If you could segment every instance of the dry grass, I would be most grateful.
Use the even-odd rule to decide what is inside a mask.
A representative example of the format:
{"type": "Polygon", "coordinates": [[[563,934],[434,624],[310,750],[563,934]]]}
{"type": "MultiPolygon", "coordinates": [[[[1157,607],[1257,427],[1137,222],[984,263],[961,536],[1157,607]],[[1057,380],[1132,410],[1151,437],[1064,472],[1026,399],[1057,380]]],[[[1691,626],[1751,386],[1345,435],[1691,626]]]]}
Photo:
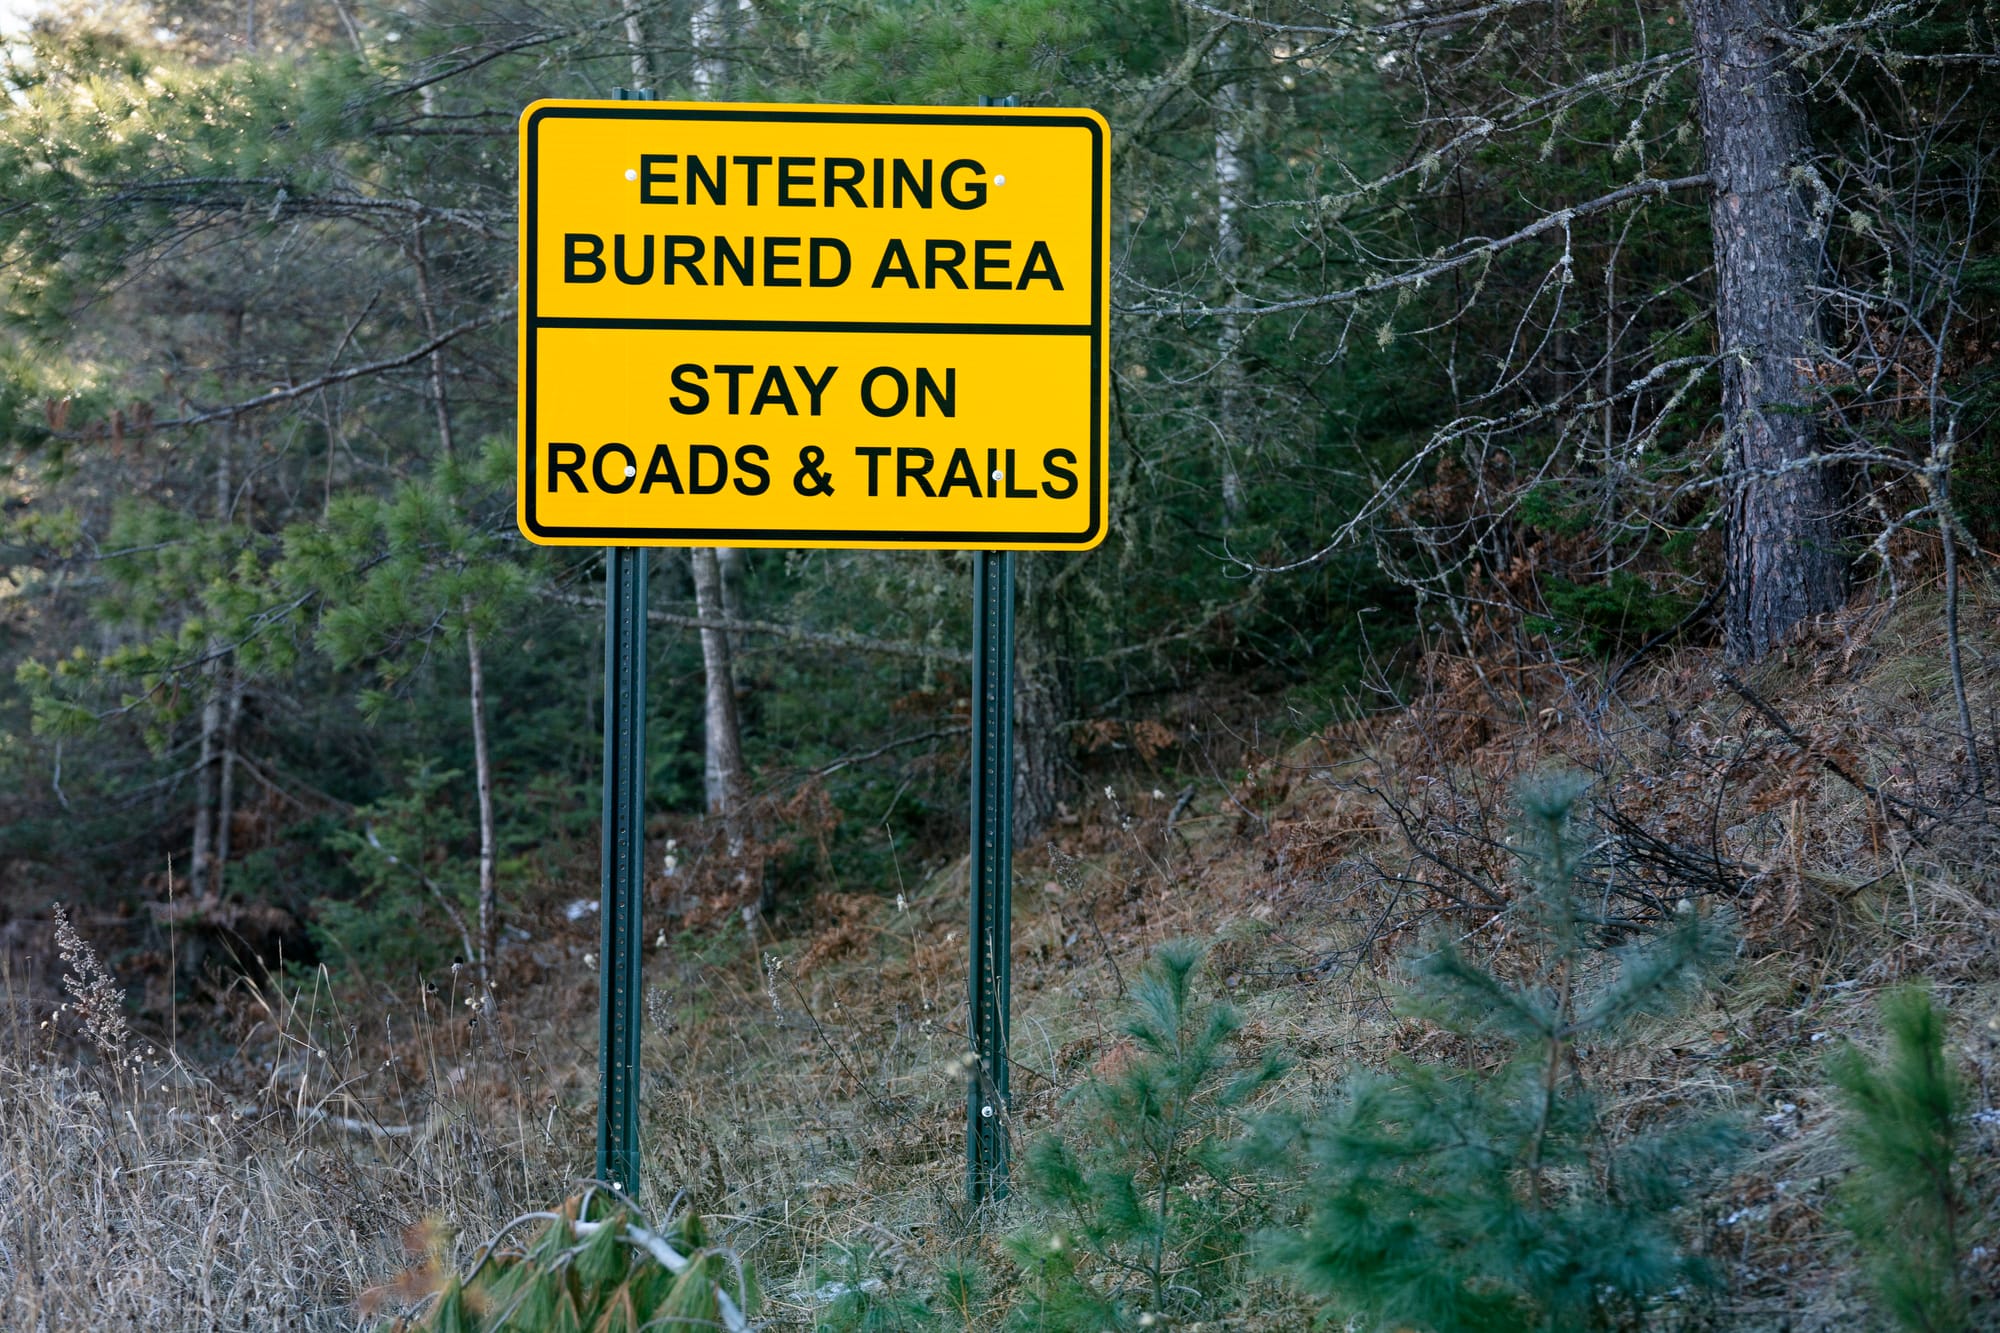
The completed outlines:
{"type": "MultiPolygon", "coordinates": [[[[1610,1093],[1611,1125],[1637,1127],[1692,1106],[1735,1108],[1759,1135],[1746,1168],[1717,1196],[1689,1201],[1689,1231],[1731,1279],[1704,1326],[1801,1332],[1863,1326],[1868,1316],[1829,1203],[1840,1165],[1819,1067],[1828,1039],[1872,1032],[1872,997],[1900,978],[1928,976],[1951,1005],[1962,1057],[1983,1091],[2000,1078],[1995,820],[1971,790],[1933,610],[1912,601],[1892,615],[1862,613],[1745,680],[1806,743],[1787,738],[1692,651],[1648,663],[1608,698],[1579,670],[1426,668],[1435,691],[1410,710],[1282,739],[1204,719],[1213,750],[1191,742],[1091,773],[1088,797],[1017,863],[1013,1112],[1017,1141],[1064,1124],[1067,1094],[1113,1051],[1118,1000],[1147,952],[1174,936],[1212,940],[1205,981],[1247,1011],[1246,1038],[1285,1048],[1297,1061],[1285,1095],[1310,1101],[1357,1067],[1437,1053],[1437,1034],[1391,1011],[1399,955],[1440,928],[1510,968],[1511,787],[1521,775],[1558,762],[1600,774],[1596,795],[1655,842],[1605,844],[1635,921],[1685,895],[1728,906],[1742,923],[1743,957],[1712,1003],[1623,1050],[1580,1052],[1581,1069],[1610,1093]],[[1902,819],[1828,769],[1827,755],[1886,794],[1951,816],[1902,819]]],[[[575,881],[514,912],[529,934],[503,959],[498,1017],[480,1030],[447,976],[400,996],[328,982],[238,988],[224,1008],[233,1045],[197,1060],[102,1023],[104,986],[75,958],[69,1011],[16,995],[0,1043],[0,1327],[354,1328],[358,1298],[408,1266],[406,1235],[458,1261],[507,1218],[565,1197],[588,1171],[594,1127],[595,921],[566,922],[557,904],[590,891],[575,881]]],[[[748,934],[730,910],[648,955],[644,1202],[686,1194],[762,1278],[770,1328],[810,1328],[838,1254],[859,1249],[864,1272],[921,1287],[942,1259],[988,1258],[1019,1206],[971,1219],[962,1208],[965,877],[962,862],[875,888],[842,883],[748,934]]],[[[1994,607],[1966,610],[1974,717],[1993,716],[2000,645],[1994,607]]],[[[1301,1328],[1305,1315],[1267,1293],[1242,1328],[1301,1328]]],[[[1991,1184],[1994,1126],[1975,1143],[1991,1184]]]]}
{"type": "MultiPolygon", "coordinates": [[[[127,1328],[154,1330],[352,1329],[359,1299],[431,1248],[456,1261],[507,1217],[560,1195],[577,1147],[502,1121],[494,1104],[440,1084],[398,1101],[423,1112],[414,1120],[384,1118],[385,1100],[357,1094],[369,1081],[357,1044],[319,993],[282,1001],[251,994],[264,1022],[229,1067],[263,1066],[258,1082],[197,1069],[173,1051],[134,1034],[123,1017],[105,1018],[112,980],[87,942],[65,930],[71,998],[55,1009],[7,989],[9,1022],[0,1034],[0,1327],[28,1331],[127,1328]]],[[[435,1054],[452,1054],[439,1021],[408,1036],[435,1054]]]]}

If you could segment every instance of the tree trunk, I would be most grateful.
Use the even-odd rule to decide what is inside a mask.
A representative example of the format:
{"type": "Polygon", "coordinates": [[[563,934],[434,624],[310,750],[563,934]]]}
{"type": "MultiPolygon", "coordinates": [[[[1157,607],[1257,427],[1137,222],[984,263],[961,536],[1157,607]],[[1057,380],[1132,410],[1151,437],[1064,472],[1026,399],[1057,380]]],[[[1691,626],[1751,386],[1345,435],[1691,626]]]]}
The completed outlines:
{"type": "Polygon", "coordinates": [[[725,58],[722,51],[727,15],[727,0],[696,0],[690,12],[690,35],[692,52],[691,79],[695,99],[710,100],[720,97],[726,76],[725,58]]]}
{"type": "MultiPolygon", "coordinates": [[[[231,741],[225,734],[225,723],[234,721],[229,695],[236,688],[233,656],[225,653],[222,639],[210,637],[207,650],[213,655],[205,671],[207,687],[200,716],[200,742],[196,787],[196,803],[188,877],[190,893],[195,896],[221,891],[220,859],[227,857],[227,833],[219,830],[219,818],[227,819],[224,791],[231,783],[233,772],[226,777],[224,756],[231,741]]],[[[232,519],[235,483],[233,472],[235,420],[226,417],[219,428],[214,494],[215,523],[226,527],[232,519]]],[[[225,327],[229,369],[235,370],[242,340],[245,313],[239,309],[227,313],[225,327]]]]}
{"type": "Polygon", "coordinates": [[[231,841],[235,794],[236,741],[243,703],[243,680],[232,659],[225,668],[227,683],[220,736],[220,760],[214,823],[214,862],[212,875],[214,892],[219,895],[226,889],[226,871],[231,858],[231,841]]]}
{"type": "MultiPolygon", "coordinates": [[[[463,620],[468,671],[468,708],[474,746],[475,780],[480,842],[477,897],[477,958],[466,960],[475,966],[481,983],[491,982],[496,961],[498,925],[497,890],[497,826],[493,798],[493,779],[487,728],[482,648],[473,621],[474,607],[468,598],[459,608],[463,620]]],[[[442,459],[452,460],[456,449],[448,398],[442,348],[429,355],[430,385],[442,459]]],[[[427,336],[435,342],[438,326],[430,283],[423,231],[421,227],[414,233],[413,250],[421,315],[427,336]]],[[[481,1004],[490,1012],[495,999],[490,985],[482,987],[481,1004]]]]}
{"type": "Polygon", "coordinates": [[[200,716],[200,744],[196,777],[196,798],[188,876],[188,886],[192,896],[199,897],[206,892],[214,873],[214,835],[217,798],[217,771],[216,758],[223,714],[223,696],[217,676],[212,671],[200,716]]]}
{"type": "MultiPolygon", "coordinates": [[[[498,922],[496,871],[496,823],[493,799],[493,783],[484,706],[483,658],[477,633],[471,622],[471,606],[464,607],[466,617],[465,638],[469,675],[469,706],[474,746],[475,776],[479,817],[480,841],[478,884],[478,970],[482,983],[491,979],[496,960],[498,922]]],[[[493,1000],[490,987],[482,995],[482,1000],[489,1008],[493,1000]]]]}
{"type": "Polygon", "coordinates": [[[1241,212],[1250,175],[1248,100],[1244,86],[1234,81],[1227,67],[1238,47],[1234,35],[1221,38],[1212,58],[1223,79],[1215,92],[1213,154],[1217,223],[1215,263],[1222,281],[1228,285],[1219,326],[1217,427],[1220,492],[1225,530],[1235,528],[1241,519],[1243,504],[1240,462],[1246,431],[1244,373],[1237,345],[1242,336],[1244,296],[1238,285],[1244,249],[1241,212]]]}
{"type": "Polygon", "coordinates": [[[1074,619],[1059,587],[1065,573],[1075,568],[1074,557],[1017,556],[1017,624],[1019,628],[1015,703],[1013,828],[1017,842],[1028,846],[1030,838],[1052,821],[1072,785],[1070,718],[1074,717],[1075,683],[1074,619]]]}
{"type": "MultiPolygon", "coordinates": [[[[739,857],[744,850],[745,777],[728,633],[715,627],[700,630],[705,682],[705,756],[704,771],[706,802],[709,815],[722,819],[730,857],[739,857]]],[[[720,561],[714,548],[695,548],[690,551],[698,618],[706,625],[722,621],[724,614],[720,561]]]]}
{"type": "Polygon", "coordinates": [[[630,61],[635,90],[650,90],[653,86],[645,43],[645,33],[639,9],[632,9],[627,12],[624,22],[625,32],[630,53],[630,61]]]}
{"type": "Polygon", "coordinates": [[[1846,563],[1840,548],[1834,476],[1811,459],[1820,438],[1807,370],[1818,351],[1817,303],[1810,289],[1818,273],[1819,241],[1803,183],[1793,175],[1809,159],[1803,95],[1777,34],[1797,20],[1794,0],[1689,0],[1686,6],[1698,59],[1699,113],[1713,187],[1711,218],[1717,279],[1717,333],[1722,357],[1722,407],[1731,478],[1726,563],[1726,647],[1737,661],[1759,658],[1805,619],[1841,606],[1846,592],[1846,563]]]}
{"type": "MultiPolygon", "coordinates": [[[[715,547],[721,581],[721,602],[726,619],[733,623],[744,621],[745,615],[742,599],[742,588],[745,577],[745,564],[743,548],[715,547]]],[[[745,637],[738,632],[728,635],[733,686],[741,698],[747,687],[744,664],[745,637]]]]}
{"type": "MultiPolygon", "coordinates": [[[[443,347],[434,347],[428,358],[431,394],[442,456],[449,460],[454,454],[455,448],[445,380],[443,347]]],[[[413,235],[412,253],[417,281],[420,311],[427,339],[435,343],[438,337],[438,326],[428,273],[428,258],[423,229],[418,226],[413,235]]]]}
{"type": "Polygon", "coordinates": [[[1062,705],[1064,679],[1048,662],[1023,662],[1017,668],[1015,711],[1015,788],[1013,808],[1013,830],[1017,844],[1028,845],[1032,836],[1052,821],[1067,785],[1067,734],[1062,725],[1068,712],[1062,705]]]}
{"type": "MultiPolygon", "coordinates": [[[[739,858],[744,850],[747,788],[736,698],[737,681],[730,634],[705,628],[700,632],[705,678],[704,740],[704,777],[707,811],[723,821],[729,856],[739,858]]],[[[729,0],[696,0],[689,18],[693,92],[698,99],[714,99],[723,95],[728,73],[724,47],[729,19],[729,0]]],[[[698,616],[704,623],[738,619],[741,609],[728,575],[738,572],[727,567],[740,564],[740,552],[695,547],[689,552],[698,616]]]]}

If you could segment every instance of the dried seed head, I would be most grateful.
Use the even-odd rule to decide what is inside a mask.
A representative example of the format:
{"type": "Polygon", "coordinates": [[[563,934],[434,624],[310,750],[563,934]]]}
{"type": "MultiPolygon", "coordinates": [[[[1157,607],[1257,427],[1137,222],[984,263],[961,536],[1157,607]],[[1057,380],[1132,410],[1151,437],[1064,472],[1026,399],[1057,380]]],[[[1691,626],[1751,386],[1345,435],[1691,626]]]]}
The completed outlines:
{"type": "Polygon", "coordinates": [[[123,1060],[132,1035],[123,1010],[124,993],[89,943],[76,932],[62,903],[53,904],[58,952],[68,968],[63,978],[63,987],[73,998],[56,1012],[71,1011],[80,1019],[94,1044],[113,1061],[123,1060]]]}

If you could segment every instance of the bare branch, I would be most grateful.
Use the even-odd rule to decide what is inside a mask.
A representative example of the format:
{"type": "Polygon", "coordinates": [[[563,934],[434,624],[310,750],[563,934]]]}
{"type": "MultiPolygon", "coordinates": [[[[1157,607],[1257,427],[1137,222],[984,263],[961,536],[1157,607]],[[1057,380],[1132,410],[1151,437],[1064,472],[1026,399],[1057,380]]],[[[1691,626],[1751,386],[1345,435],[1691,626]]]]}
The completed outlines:
{"type": "MultiPolygon", "coordinates": [[[[410,365],[423,360],[464,334],[512,320],[514,312],[508,309],[457,325],[418,347],[394,357],[350,367],[311,380],[277,389],[256,398],[181,417],[151,423],[149,429],[157,430],[195,426],[213,421],[238,417],[262,408],[297,399],[331,386],[410,365]]],[[[81,438],[72,434],[63,438],[81,438]]]]}
{"type": "Polygon", "coordinates": [[[1466,9],[1425,13],[1377,24],[1314,25],[1255,18],[1193,0],[1182,0],[1188,8],[1229,23],[1275,33],[1336,37],[1373,37],[1412,32],[1429,32],[1439,28],[1477,22],[1486,18],[1528,8],[1547,8],[1542,0],[1500,0],[1466,9]]]}
{"type": "Polygon", "coordinates": [[[863,753],[844,757],[815,771],[815,776],[826,777],[849,767],[881,757],[896,750],[934,740],[964,735],[971,729],[967,726],[962,725],[937,729],[896,739],[863,753]]]}
{"type": "MultiPolygon", "coordinates": [[[[667,625],[685,629],[718,631],[733,634],[759,634],[773,636],[794,644],[858,651],[923,660],[967,664],[971,659],[968,653],[956,649],[842,633],[830,633],[772,621],[706,618],[650,609],[647,613],[649,623],[667,625]]],[[[562,594],[556,599],[570,605],[601,610],[604,604],[602,599],[576,594],[562,594]]]]}
{"type": "Polygon", "coordinates": [[[1256,317],[1355,302],[1405,287],[1418,286],[1482,260],[1507,249],[1565,227],[1578,219],[1602,212],[1636,199],[1663,196],[1673,191],[1709,186],[1712,178],[1706,174],[1636,181],[1594,199],[1556,211],[1508,235],[1490,239],[1470,238],[1460,243],[1460,253],[1400,274],[1380,278],[1354,287],[1291,300],[1241,307],[1200,305],[1176,307],[1127,307],[1118,312],[1125,315],[1159,318],[1198,318],[1231,315],[1256,317]]]}

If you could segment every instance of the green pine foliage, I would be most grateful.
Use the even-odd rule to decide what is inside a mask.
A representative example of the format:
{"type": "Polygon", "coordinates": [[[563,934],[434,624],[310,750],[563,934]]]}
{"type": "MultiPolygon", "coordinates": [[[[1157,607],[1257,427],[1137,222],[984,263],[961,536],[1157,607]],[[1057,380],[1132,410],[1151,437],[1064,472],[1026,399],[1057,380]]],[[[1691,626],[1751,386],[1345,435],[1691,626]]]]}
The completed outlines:
{"type": "Polygon", "coordinates": [[[985,0],[946,4],[933,2],[878,7],[828,30],[821,43],[826,60],[816,79],[837,98],[876,103],[970,102],[981,96],[1033,96],[1059,80],[1070,61],[1091,61],[1102,24],[1093,5],[1080,5],[1071,0],[985,0]]]}
{"type": "Polygon", "coordinates": [[[1462,1056],[1432,1065],[1401,1060],[1384,1073],[1356,1074],[1322,1114],[1275,1119],[1264,1126],[1252,1152],[1266,1169],[1302,1179],[1306,1218],[1299,1230],[1265,1232],[1262,1253],[1357,1329],[1421,1329],[1441,1333],[1624,1328],[1671,1291],[1708,1283],[1706,1266],[1676,1243],[1676,1213],[1704,1177],[1729,1160],[1737,1131],[1714,1115],[1656,1125],[1623,1142],[1613,1138],[1597,1096],[1578,1071],[1576,1049],[1616,1043],[1639,1015],[1668,1008],[1715,968],[1729,944],[1721,924],[1689,909],[1668,929],[1606,953],[1598,944],[1605,928],[1577,889],[1579,844],[1571,813],[1583,785],[1558,779],[1524,791],[1526,880],[1513,914],[1535,944],[1530,975],[1508,978],[1445,942],[1417,963],[1406,1009],[1459,1039],[1462,1056]]]}
{"type": "Polygon", "coordinates": [[[947,1262],[939,1269],[929,1298],[911,1291],[899,1283],[897,1273],[885,1271],[872,1247],[862,1244],[838,1245],[830,1263],[817,1270],[814,1300],[824,1302],[814,1322],[815,1333],[930,1333],[934,1330],[977,1328],[976,1317],[989,1303],[990,1295],[984,1271],[975,1263],[947,1262]]]}
{"type": "Polygon", "coordinates": [[[1889,994],[1880,1007],[1889,1047],[1879,1061],[1848,1044],[1829,1056],[1826,1067],[1844,1109],[1839,1132],[1857,1167],[1845,1184],[1840,1218],[1857,1240],[1881,1309],[1898,1328],[1916,1333],[1954,1333],[1974,1326],[1961,1263],[1973,1214],[1960,1150],[1966,1092],[1945,1051],[1945,1021],[1926,988],[1914,985],[1889,994]]]}
{"type": "Polygon", "coordinates": [[[338,828],[328,839],[332,851],[344,856],[363,886],[357,894],[317,900],[310,930],[322,956],[339,958],[364,975],[429,975],[452,955],[467,957],[473,949],[466,924],[476,913],[476,885],[466,858],[455,854],[473,835],[467,818],[451,796],[469,784],[461,772],[417,760],[410,765],[406,788],[359,810],[360,829],[338,828]]]}
{"type": "Polygon", "coordinates": [[[1071,1121],[1083,1131],[1076,1142],[1046,1135],[1029,1147],[1020,1176],[1024,1195],[1047,1219],[1010,1237],[1009,1253],[1030,1281],[1011,1317],[1015,1329],[1086,1333],[1213,1317],[1241,1287],[1244,1232],[1258,1221],[1263,1193],[1236,1164],[1244,1111],[1286,1068],[1276,1054],[1249,1055],[1240,1049],[1241,1014],[1229,1004],[1198,999],[1193,984],[1201,953],[1190,945],[1173,943],[1157,952],[1134,987],[1113,1069],[1077,1091],[1071,1121]]]}

